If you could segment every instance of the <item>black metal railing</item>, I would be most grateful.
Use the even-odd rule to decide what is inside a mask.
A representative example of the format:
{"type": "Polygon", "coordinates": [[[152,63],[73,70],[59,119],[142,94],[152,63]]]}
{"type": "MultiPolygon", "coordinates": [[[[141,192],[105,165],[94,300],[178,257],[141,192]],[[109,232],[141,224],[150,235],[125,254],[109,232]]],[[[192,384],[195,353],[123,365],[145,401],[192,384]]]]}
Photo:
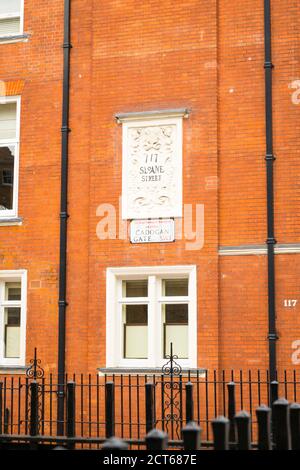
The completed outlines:
{"type": "MultiPolygon", "coordinates": [[[[280,397],[291,403],[300,399],[300,375],[298,371],[290,370],[277,374],[277,381],[270,383],[268,371],[198,371],[181,371],[178,375],[152,374],[102,375],[66,374],[64,388],[66,417],[62,423],[64,434],[73,434],[81,445],[91,445],[113,435],[131,442],[139,443],[150,430],[155,427],[168,435],[171,445],[181,440],[183,429],[191,420],[202,428],[202,442],[212,442],[213,436],[212,422],[219,416],[224,416],[229,419],[230,441],[235,442],[237,430],[234,417],[241,411],[246,410],[252,417],[250,425],[250,438],[252,442],[258,441],[259,423],[255,410],[263,405],[269,407],[280,397]],[[73,392],[74,407],[70,409],[70,402],[66,399],[73,392]],[[71,411],[75,410],[73,419],[71,411]]],[[[27,436],[37,435],[55,439],[57,428],[57,398],[60,388],[56,376],[51,374],[32,377],[4,377],[0,383],[0,435],[27,436]]]]}
{"type": "MultiPolygon", "coordinates": [[[[82,384],[66,378],[65,394],[66,412],[66,420],[63,424],[64,436],[58,436],[50,433],[51,416],[47,417],[45,411],[46,391],[44,377],[40,383],[33,379],[28,385],[28,405],[27,420],[20,424],[19,432],[14,432],[13,413],[8,414],[8,421],[0,431],[0,447],[5,448],[13,448],[17,446],[27,446],[33,449],[38,449],[42,446],[56,446],[61,445],[68,449],[84,448],[97,449],[142,449],[159,450],[170,448],[190,450],[207,449],[226,450],[230,449],[245,450],[257,449],[264,450],[277,450],[300,449],[300,405],[296,403],[290,404],[286,398],[278,398],[280,383],[276,381],[269,384],[268,396],[271,401],[270,406],[264,405],[255,408],[251,414],[243,410],[236,412],[238,405],[236,398],[236,385],[233,381],[226,385],[227,394],[226,401],[228,416],[212,416],[209,421],[204,420],[201,426],[197,420],[197,382],[186,381],[181,383],[183,406],[181,410],[182,419],[179,438],[174,439],[170,433],[162,429],[162,421],[157,419],[156,382],[145,381],[142,388],[136,388],[143,399],[143,422],[136,422],[138,432],[129,434],[119,434],[123,424],[118,422],[118,402],[115,397],[118,387],[114,381],[104,381],[102,385],[103,401],[94,403],[99,406],[99,420],[94,422],[92,400],[87,402],[88,410],[87,418],[82,415],[82,384]],[[207,421],[211,434],[211,439],[207,441],[203,426],[207,421]],[[99,433],[93,434],[93,425],[98,426],[99,433]],[[256,425],[255,435],[253,440],[253,425],[254,421],[256,425]]],[[[89,379],[87,393],[92,390],[93,385],[89,379]]],[[[127,388],[131,391],[133,386],[128,381],[127,388]]],[[[175,419],[176,430],[179,420],[175,419]]],[[[6,392],[14,390],[11,386],[6,392]]]]}

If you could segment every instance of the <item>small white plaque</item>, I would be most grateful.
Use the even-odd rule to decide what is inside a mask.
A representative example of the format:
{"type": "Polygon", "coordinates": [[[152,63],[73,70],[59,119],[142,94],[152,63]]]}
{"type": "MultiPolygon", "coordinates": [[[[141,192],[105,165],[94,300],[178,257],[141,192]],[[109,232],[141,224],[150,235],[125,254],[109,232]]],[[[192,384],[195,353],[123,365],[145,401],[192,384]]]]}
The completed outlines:
{"type": "Polygon", "coordinates": [[[173,219],[154,219],[150,220],[133,220],[130,225],[130,241],[133,243],[155,243],[172,242],[175,240],[174,221],[173,219]]]}

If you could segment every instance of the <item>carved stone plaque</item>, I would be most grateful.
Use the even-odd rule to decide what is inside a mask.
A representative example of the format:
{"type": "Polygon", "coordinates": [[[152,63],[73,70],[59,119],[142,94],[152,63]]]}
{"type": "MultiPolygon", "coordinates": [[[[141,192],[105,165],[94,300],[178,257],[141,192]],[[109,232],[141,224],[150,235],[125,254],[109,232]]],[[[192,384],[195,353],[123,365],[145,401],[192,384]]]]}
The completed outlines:
{"type": "Polygon", "coordinates": [[[123,164],[122,187],[122,219],[137,219],[171,217],[182,217],[182,118],[166,118],[158,120],[139,121],[123,123],[123,164]]]}

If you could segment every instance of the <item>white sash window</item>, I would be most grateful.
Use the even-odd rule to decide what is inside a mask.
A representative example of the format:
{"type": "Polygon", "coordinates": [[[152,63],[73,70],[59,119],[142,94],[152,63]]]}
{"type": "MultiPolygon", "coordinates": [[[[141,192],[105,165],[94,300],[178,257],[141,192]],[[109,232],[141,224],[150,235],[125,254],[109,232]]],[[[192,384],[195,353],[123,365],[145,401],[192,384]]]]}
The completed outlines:
{"type": "Polygon", "coordinates": [[[25,345],[26,323],[26,271],[0,271],[0,366],[16,366],[25,365],[25,345]]]}
{"type": "Polygon", "coordinates": [[[0,99],[0,219],[4,219],[13,217],[17,217],[18,205],[18,190],[19,168],[19,143],[20,121],[20,97],[6,97],[0,99]]]}
{"type": "Polygon", "coordinates": [[[108,268],[107,272],[107,312],[106,316],[107,346],[107,367],[160,367],[167,362],[167,358],[170,354],[170,345],[173,344],[173,354],[178,355],[178,361],[182,367],[197,367],[197,327],[196,304],[196,268],[192,266],[177,266],[165,267],[108,268]]]}
{"type": "Polygon", "coordinates": [[[23,16],[24,0],[0,0],[0,38],[8,37],[13,36],[17,36],[23,34],[23,16]]]}

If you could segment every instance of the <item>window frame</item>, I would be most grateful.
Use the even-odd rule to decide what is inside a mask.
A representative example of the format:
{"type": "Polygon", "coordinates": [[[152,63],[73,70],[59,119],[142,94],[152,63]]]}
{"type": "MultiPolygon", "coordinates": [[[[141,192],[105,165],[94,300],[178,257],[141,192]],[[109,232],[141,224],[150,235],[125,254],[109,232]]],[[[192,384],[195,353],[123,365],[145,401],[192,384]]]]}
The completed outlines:
{"type": "Polygon", "coordinates": [[[21,96],[10,96],[8,97],[0,97],[0,104],[16,103],[16,133],[15,138],[7,139],[0,139],[0,147],[5,147],[14,146],[15,150],[14,166],[13,177],[13,205],[12,209],[4,210],[0,210],[0,221],[12,218],[17,218],[18,214],[18,205],[19,183],[19,159],[20,137],[20,128],[21,106],[21,96]]]}
{"type": "Polygon", "coordinates": [[[188,304],[189,308],[188,338],[189,344],[189,358],[175,360],[184,368],[197,368],[197,270],[195,265],[181,266],[174,266],[107,268],[106,274],[106,367],[135,368],[160,368],[168,361],[163,358],[162,331],[162,304],[188,304]],[[123,354],[122,325],[122,307],[125,303],[138,305],[143,304],[148,304],[148,359],[124,359],[123,354]],[[162,279],[188,277],[189,296],[162,296],[161,290],[162,284],[162,279]],[[136,280],[148,278],[148,298],[122,297],[122,280],[136,280]]]}
{"type": "Polygon", "coordinates": [[[26,325],[27,303],[27,270],[1,270],[0,273],[0,366],[25,366],[26,354],[26,325]],[[4,358],[4,311],[6,307],[20,307],[21,311],[20,326],[20,358],[4,358]],[[21,301],[5,301],[5,282],[21,282],[21,301]]]}
{"type": "Polygon", "coordinates": [[[24,34],[24,0],[20,0],[21,5],[20,6],[20,11],[18,12],[2,14],[2,16],[0,13],[0,21],[3,20],[13,18],[20,18],[20,28],[18,33],[10,33],[3,35],[0,36],[2,38],[8,38],[13,37],[20,36],[24,34]]]}

